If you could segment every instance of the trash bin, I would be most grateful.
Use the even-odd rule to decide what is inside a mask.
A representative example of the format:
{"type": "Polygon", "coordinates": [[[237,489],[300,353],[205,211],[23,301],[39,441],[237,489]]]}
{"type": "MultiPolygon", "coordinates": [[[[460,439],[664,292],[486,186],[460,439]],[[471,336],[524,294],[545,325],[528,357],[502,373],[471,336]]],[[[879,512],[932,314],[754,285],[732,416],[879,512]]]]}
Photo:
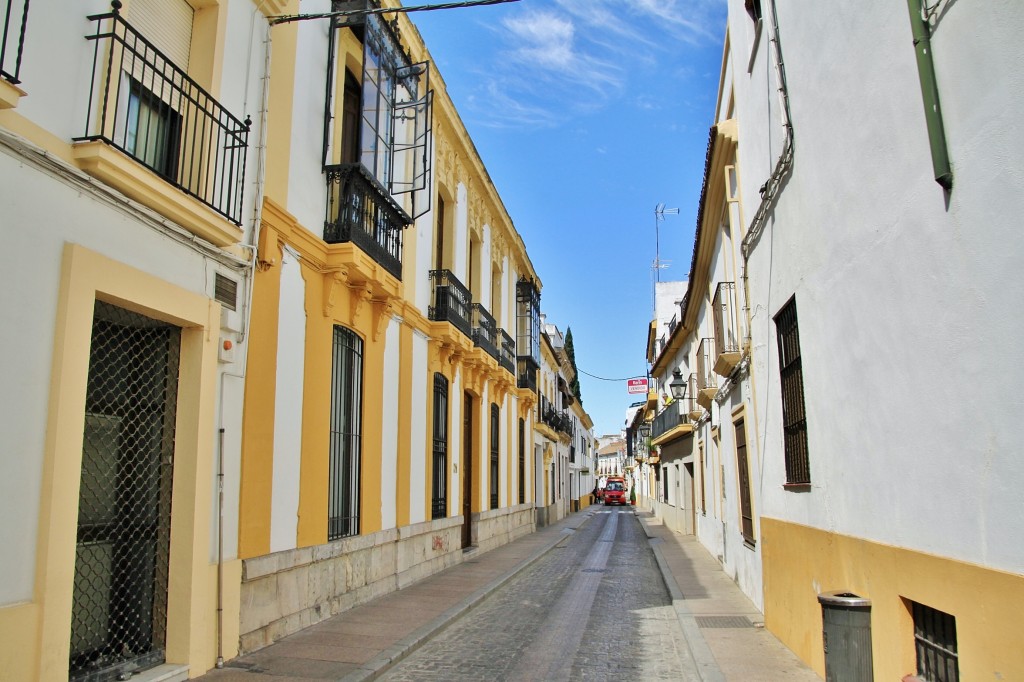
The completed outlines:
{"type": "Polygon", "coordinates": [[[823,637],[825,660],[826,682],[872,682],[873,676],[870,613],[872,604],[869,600],[847,591],[836,591],[819,594],[818,600],[822,607],[823,637]]]}

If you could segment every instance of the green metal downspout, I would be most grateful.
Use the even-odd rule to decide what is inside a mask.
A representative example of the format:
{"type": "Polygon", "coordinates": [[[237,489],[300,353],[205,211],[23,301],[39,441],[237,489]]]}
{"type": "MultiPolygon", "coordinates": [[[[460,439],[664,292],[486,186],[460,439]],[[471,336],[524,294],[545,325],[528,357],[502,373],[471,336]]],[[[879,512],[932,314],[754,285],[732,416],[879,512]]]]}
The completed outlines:
{"type": "Polygon", "coordinates": [[[953,188],[953,176],[950,165],[940,105],[930,42],[930,29],[922,11],[922,0],[907,0],[917,61],[920,84],[924,106],[935,179],[937,183],[948,191],[953,188]]]}

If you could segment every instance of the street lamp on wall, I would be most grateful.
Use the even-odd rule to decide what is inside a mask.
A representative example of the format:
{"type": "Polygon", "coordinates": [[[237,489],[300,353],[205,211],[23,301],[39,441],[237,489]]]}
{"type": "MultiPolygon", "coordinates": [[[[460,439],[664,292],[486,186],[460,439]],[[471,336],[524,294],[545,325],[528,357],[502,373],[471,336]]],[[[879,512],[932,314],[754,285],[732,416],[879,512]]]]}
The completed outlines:
{"type": "Polygon", "coordinates": [[[673,369],[673,381],[669,383],[669,389],[674,400],[678,401],[684,399],[687,388],[687,383],[683,380],[681,372],[679,368],[673,369]]]}

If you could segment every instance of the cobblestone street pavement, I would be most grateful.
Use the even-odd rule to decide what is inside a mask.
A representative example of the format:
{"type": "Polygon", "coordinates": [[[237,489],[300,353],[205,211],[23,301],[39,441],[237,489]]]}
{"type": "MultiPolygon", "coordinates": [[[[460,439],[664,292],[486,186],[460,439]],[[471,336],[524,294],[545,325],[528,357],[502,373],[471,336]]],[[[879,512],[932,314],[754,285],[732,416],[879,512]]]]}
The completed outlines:
{"type": "Polygon", "coordinates": [[[594,507],[587,522],[554,549],[390,671],[381,679],[395,681],[434,680],[507,680],[511,681],[552,680],[700,680],[645,533],[631,508],[610,510],[594,507]]]}

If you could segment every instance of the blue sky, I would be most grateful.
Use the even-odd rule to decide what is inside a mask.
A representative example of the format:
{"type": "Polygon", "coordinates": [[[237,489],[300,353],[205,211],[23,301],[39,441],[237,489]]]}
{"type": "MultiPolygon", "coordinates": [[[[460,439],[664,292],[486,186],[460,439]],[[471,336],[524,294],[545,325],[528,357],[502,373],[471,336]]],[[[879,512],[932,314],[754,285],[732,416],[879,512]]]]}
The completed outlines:
{"type": "MultiPolygon", "coordinates": [[[[572,332],[584,406],[593,419],[598,436],[622,429],[627,406],[638,397],[627,394],[625,378],[645,375],[646,330],[652,316],[652,290],[656,237],[654,208],[661,203],[680,212],[666,215],[657,230],[663,281],[687,278],[707,141],[719,79],[726,17],[725,0],[521,0],[501,5],[411,13],[515,225],[523,239],[543,285],[541,303],[547,321],[572,332]],[[601,381],[588,374],[620,381],[601,381]]],[[[406,4],[437,4],[409,0],[406,4]]]]}

